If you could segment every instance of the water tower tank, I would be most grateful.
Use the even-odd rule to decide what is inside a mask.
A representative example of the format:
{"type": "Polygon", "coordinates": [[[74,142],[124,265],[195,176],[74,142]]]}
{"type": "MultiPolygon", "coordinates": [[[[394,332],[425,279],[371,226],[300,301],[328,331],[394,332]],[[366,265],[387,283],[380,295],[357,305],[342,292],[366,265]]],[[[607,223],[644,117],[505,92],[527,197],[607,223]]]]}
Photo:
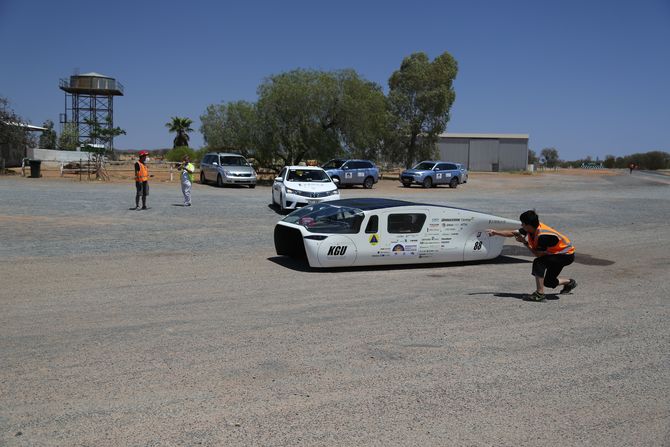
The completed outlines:
{"type": "Polygon", "coordinates": [[[68,93],[94,95],[113,96],[123,96],[123,85],[113,78],[94,72],[89,73],[79,74],[70,76],[69,81],[65,79],[61,79],[60,88],[68,93]]]}

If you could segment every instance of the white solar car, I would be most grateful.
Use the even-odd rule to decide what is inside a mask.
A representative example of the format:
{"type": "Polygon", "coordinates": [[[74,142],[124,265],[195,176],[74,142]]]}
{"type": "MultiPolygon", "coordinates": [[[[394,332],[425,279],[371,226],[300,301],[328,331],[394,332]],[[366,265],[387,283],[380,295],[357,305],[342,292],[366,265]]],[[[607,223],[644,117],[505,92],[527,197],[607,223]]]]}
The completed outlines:
{"type": "Polygon", "coordinates": [[[277,254],[307,260],[311,267],[341,267],[375,265],[457,262],[493,259],[501,254],[505,238],[488,236],[486,229],[515,230],[521,226],[519,221],[459,208],[386,199],[370,198],[355,199],[346,199],[310,205],[291,213],[275,225],[274,240],[277,254]]]}

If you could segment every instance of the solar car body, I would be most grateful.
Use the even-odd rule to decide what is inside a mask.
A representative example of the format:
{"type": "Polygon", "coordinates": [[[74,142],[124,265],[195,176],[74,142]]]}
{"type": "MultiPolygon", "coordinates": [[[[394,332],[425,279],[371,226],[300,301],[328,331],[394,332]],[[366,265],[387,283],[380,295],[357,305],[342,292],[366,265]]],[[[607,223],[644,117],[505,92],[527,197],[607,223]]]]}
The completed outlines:
{"type": "Polygon", "coordinates": [[[460,208],[377,198],[360,198],[339,200],[310,205],[292,213],[277,223],[274,232],[276,254],[306,259],[311,267],[318,268],[473,261],[493,259],[501,254],[505,238],[487,236],[486,229],[515,230],[521,226],[519,221],[460,208]]]}

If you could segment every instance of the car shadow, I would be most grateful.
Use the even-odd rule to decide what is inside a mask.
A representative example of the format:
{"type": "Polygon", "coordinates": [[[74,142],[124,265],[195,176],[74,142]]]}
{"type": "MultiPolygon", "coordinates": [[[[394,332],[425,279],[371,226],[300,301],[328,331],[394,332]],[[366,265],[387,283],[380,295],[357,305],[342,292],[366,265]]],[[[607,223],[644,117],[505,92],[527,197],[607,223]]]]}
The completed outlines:
{"type": "Polygon", "coordinates": [[[282,211],[279,206],[279,205],[271,203],[267,205],[269,206],[267,207],[274,211],[278,214],[282,216],[288,215],[291,210],[286,211],[282,211]]]}
{"type": "MultiPolygon", "coordinates": [[[[376,271],[403,270],[430,269],[436,269],[451,268],[470,265],[495,264],[511,264],[528,263],[531,261],[505,256],[500,256],[492,260],[436,263],[414,264],[386,265],[360,266],[344,267],[322,268],[313,268],[309,266],[307,259],[297,259],[286,256],[271,256],[268,260],[284,267],[297,271],[305,272],[338,273],[376,271]]],[[[442,277],[447,275],[432,274],[428,276],[442,277]]]]}

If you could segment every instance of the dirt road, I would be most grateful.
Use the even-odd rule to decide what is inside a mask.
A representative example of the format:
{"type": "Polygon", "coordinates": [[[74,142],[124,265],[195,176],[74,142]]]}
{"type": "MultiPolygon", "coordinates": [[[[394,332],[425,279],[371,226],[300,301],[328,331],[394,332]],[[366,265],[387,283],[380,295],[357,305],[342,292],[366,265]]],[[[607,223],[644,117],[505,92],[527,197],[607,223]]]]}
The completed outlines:
{"type": "Polygon", "coordinates": [[[665,279],[670,269],[670,196],[667,182],[639,175],[573,174],[534,175],[473,174],[469,183],[458,188],[404,189],[395,181],[383,181],[372,190],[344,189],[342,197],[377,196],[453,205],[513,218],[533,207],[545,222],[571,236],[577,247],[577,261],[565,271],[580,282],[574,294],[536,304],[519,299],[533,289],[529,257],[513,244],[494,263],[320,271],[275,256],[272,238],[273,224],[281,218],[270,206],[270,188],[222,188],[194,185],[192,208],[183,208],[178,184],[152,184],[148,211],[134,211],[134,186],[0,176],[0,307],[0,446],[69,445],[210,445],[330,446],[335,445],[609,445],[668,445],[670,441],[670,290],[665,279]]]}

